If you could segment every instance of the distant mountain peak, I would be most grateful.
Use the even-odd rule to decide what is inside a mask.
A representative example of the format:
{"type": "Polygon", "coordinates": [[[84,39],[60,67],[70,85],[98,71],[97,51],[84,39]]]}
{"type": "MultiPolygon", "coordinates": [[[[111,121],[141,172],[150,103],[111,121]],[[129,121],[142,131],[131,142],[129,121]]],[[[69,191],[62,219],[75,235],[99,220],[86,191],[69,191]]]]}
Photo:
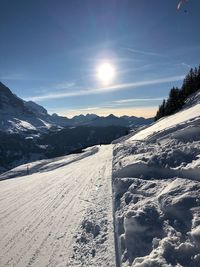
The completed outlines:
{"type": "Polygon", "coordinates": [[[11,113],[13,114],[25,112],[26,108],[25,109],[24,101],[12,93],[12,91],[2,83],[0,81],[0,112],[3,113],[11,113]]]}
{"type": "Polygon", "coordinates": [[[89,113],[85,115],[87,118],[97,118],[99,116],[95,114],[91,114],[89,113]]]}
{"type": "Polygon", "coordinates": [[[36,103],[32,101],[27,101],[29,102],[24,102],[25,105],[31,112],[45,116],[49,113],[47,111],[43,106],[36,104],[36,103]]]}
{"type": "Polygon", "coordinates": [[[114,119],[119,118],[113,114],[109,114],[106,118],[110,119],[114,119]]]}
{"type": "Polygon", "coordinates": [[[53,126],[59,127],[69,125],[68,119],[60,117],[56,118],[48,114],[47,110],[43,106],[39,105],[32,101],[27,102],[13,94],[11,90],[2,83],[0,81],[0,118],[1,122],[0,126],[0,130],[6,131],[14,133],[30,131],[30,129],[38,132],[43,131],[47,131],[53,126]]]}

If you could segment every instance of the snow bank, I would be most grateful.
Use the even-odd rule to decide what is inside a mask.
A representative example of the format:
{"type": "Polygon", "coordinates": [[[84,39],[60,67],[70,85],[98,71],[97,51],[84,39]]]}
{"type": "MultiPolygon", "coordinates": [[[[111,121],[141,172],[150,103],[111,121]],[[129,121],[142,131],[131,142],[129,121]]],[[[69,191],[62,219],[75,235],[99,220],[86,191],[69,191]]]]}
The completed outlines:
{"type": "Polygon", "coordinates": [[[134,178],[125,178],[123,179],[115,179],[114,185],[116,194],[117,208],[116,215],[120,240],[119,244],[122,262],[122,266],[147,267],[152,266],[199,266],[200,262],[199,252],[200,246],[200,184],[196,181],[191,181],[184,179],[177,178],[168,180],[156,180],[150,181],[134,178]]]}
{"type": "Polygon", "coordinates": [[[129,140],[116,145],[114,149],[113,174],[114,177],[133,177],[149,179],[163,179],[177,177],[185,178],[193,180],[200,180],[200,142],[199,138],[200,134],[200,119],[196,118],[194,120],[169,128],[160,132],[156,132],[147,139],[139,141],[131,141],[129,140]]]}
{"type": "Polygon", "coordinates": [[[181,111],[176,114],[161,120],[126,139],[121,140],[119,144],[115,144],[113,154],[113,183],[115,195],[115,207],[116,229],[118,237],[118,248],[122,267],[128,266],[141,267],[170,267],[174,266],[179,267],[195,267],[200,266],[200,152],[200,104],[192,105],[193,99],[187,103],[189,108],[181,111]]]}
{"type": "Polygon", "coordinates": [[[165,118],[160,120],[152,125],[153,126],[148,127],[145,129],[134,135],[129,139],[130,141],[137,140],[142,140],[157,132],[168,129],[168,128],[173,127],[182,123],[185,123],[186,121],[193,120],[198,117],[200,116],[200,104],[195,104],[197,105],[193,106],[192,107],[165,118]]]}
{"type": "Polygon", "coordinates": [[[59,157],[51,159],[40,160],[26,164],[21,165],[15,168],[0,175],[0,181],[2,180],[19,177],[28,175],[26,173],[31,174],[45,172],[47,172],[58,169],[58,168],[63,167],[76,161],[78,161],[94,154],[98,152],[99,148],[98,146],[93,146],[83,150],[83,153],[79,154],[73,154],[61,157],[59,157]]]}

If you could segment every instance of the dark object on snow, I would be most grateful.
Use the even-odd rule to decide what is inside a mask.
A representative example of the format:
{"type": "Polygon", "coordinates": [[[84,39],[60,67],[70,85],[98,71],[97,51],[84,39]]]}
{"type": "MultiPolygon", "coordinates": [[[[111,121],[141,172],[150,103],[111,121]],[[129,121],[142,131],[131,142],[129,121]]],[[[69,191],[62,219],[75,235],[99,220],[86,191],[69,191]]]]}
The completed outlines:
{"type": "Polygon", "coordinates": [[[29,169],[29,165],[27,163],[27,175],[31,174],[30,173],[29,169]]]}

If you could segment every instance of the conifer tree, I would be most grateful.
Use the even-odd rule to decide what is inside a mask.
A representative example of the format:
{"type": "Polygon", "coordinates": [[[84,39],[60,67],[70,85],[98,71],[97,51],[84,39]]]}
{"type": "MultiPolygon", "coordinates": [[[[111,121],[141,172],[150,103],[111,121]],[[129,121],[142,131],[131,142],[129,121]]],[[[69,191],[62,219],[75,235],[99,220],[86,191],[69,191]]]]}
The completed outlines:
{"type": "Polygon", "coordinates": [[[159,107],[159,108],[155,117],[155,120],[157,120],[164,116],[167,116],[173,114],[179,110],[181,109],[181,108],[184,104],[187,97],[192,94],[199,90],[200,90],[200,64],[199,67],[193,69],[191,68],[189,72],[186,76],[183,82],[181,89],[180,89],[173,87],[170,91],[167,101],[163,100],[163,102],[159,107]]]}

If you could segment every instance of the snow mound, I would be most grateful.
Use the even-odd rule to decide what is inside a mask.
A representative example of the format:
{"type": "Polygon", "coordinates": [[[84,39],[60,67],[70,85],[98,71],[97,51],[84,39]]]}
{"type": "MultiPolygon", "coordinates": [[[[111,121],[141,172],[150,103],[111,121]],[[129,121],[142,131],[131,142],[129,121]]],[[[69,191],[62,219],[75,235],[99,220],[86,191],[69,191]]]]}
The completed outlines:
{"type": "Polygon", "coordinates": [[[185,109],[171,116],[164,118],[144,129],[115,144],[113,154],[113,181],[115,196],[115,226],[118,237],[117,249],[122,267],[128,266],[141,267],[195,267],[200,266],[200,163],[200,114],[199,93],[197,98],[192,98],[188,100],[185,109]]]}
{"type": "MultiPolygon", "coordinates": [[[[200,180],[200,142],[199,138],[200,134],[200,119],[198,118],[193,119],[180,124],[155,133],[144,140],[132,141],[128,140],[122,143],[117,144],[114,149],[113,172],[113,177],[134,177],[148,179],[163,179],[176,177],[185,178],[193,180],[200,180]]],[[[152,125],[148,128],[154,127],[152,125]]]]}
{"type": "Polygon", "coordinates": [[[184,108],[187,108],[195,105],[199,103],[200,103],[200,90],[198,91],[197,92],[193,94],[188,97],[185,103],[184,108]]]}
{"type": "Polygon", "coordinates": [[[40,160],[26,164],[21,165],[15,168],[0,175],[0,181],[2,180],[19,177],[25,176],[28,174],[40,173],[44,172],[46,173],[53,170],[63,167],[72,163],[78,161],[94,154],[98,152],[99,148],[98,146],[93,146],[83,150],[83,153],[79,154],[73,154],[61,157],[59,157],[51,159],[40,160]]]}
{"type": "Polygon", "coordinates": [[[171,127],[175,127],[177,124],[177,126],[188,121],[193,121],[191,120],[199,119],[200,115],[200,104],[197,104],[187,109],[181,111],[175,114],[168,117],[162,119],[150,126],[136,134],[135,134],[129,139],[130,141],[139,140],[143,140],[152,135],[156,133],[170,128],[171,127]]]}
{"type": "Polygon", "coordinates": [[[200,262],[199,252],[200,246],[200,184],[196,181],[190,181],[186,179],[177,178],[168,180],[156,180],[150,181],[134,178],[125,178],[123,179],[115,179],[114,183],[116,195],[117,209],[116,214],[118,229],[120,236],[120,249],[122,261],[122,266],[132,266],[136,267],[165,266],[199,266],[200,262]]]}

